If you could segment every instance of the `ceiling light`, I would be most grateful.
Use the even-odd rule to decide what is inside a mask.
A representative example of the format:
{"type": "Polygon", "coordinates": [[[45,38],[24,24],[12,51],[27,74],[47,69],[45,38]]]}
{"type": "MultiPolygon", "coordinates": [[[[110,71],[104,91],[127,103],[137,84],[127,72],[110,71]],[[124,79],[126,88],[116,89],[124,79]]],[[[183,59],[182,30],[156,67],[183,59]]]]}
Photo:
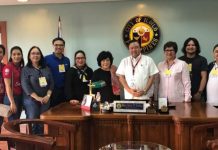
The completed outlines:
{"type": "Polygon", "coordinates": [[[139,9],[144,9],[145,8],[145,4],[138,4],[137,7],[139,9]]]}
{"type": "Polygon", "coordinates": [[[28,0],[16,0],[19,2],[28,2],[28,0]]]}

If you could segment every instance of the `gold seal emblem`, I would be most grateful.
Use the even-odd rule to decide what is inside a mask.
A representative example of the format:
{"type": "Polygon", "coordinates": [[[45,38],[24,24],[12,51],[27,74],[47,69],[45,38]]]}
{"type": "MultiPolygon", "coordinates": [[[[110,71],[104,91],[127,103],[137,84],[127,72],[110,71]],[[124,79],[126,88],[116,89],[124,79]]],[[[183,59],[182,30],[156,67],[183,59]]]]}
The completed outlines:
{"type": "Polygon", "coordinates": [[[123,30],[123,39],[126,46],[128,46],[130,40],[138,40],[142,48],[142,53],[148,53],[152,51],[158,44],[160,37],[160,31],[159,27],[156,23],[151,17],[145,16],[136,16],[128,21],[123,30]]]}

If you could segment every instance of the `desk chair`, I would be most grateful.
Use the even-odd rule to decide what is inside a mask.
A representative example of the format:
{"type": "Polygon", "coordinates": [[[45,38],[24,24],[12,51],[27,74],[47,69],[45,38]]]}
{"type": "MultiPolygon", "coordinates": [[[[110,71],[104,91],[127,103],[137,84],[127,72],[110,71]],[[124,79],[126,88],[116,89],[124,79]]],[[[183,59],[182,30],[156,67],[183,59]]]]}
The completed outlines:
{"type": "Polygon", "coordinates": [[[191,149],[196,150],[218,150],[218,123],[208,123],[206,124],[196,125],[192,128],[191,135],[191,149]]]}
{"type": "MultiPolygon", "coordinates": [[[[43,139],[46,141],[46,144],[42,143],[45,145],[52,145],[52,146],[52,150],[75,150],[74,146],[74,142],[75,126],[71,124],[60,122],[55,121],[51,121],[36,119],[23,119],[19,120],[16,120],[8,122],[4,124],[3,125],[4,128],[11,133],[12,136],[16,135],[15,138],[17,135],[17,138],[23,137],[28,138],[27,141],[30,137],[37,139],[39,139],[40,140],[35,142],[43,141],[43,139]],[[33,134],[32,131],[32,126],[36,124],[40,124],[44,126],[44,130],[43,134],[37,135],[33,134]],[[24,126],[24,124],[27,128],[26,132],[24,132],[21,130],[21,126],[24,126]],[[48,141],[49,144],[47,144],[48,141]],[[53,146],[52,144],[54,142],[53,146]]],[[[36,150],[42,150],[41,148],[39,149],[33,149],[36,150]]],[[[16,145],[17,144],[18,143],[15,142],[16,145]]],[[[14,140],[12,139],[11,139],[12,141],[14,140]]],[[[9,145],[11,145],[10,142],[9,145]]],[[[17,149],[17,145],[16,146],[17,149]]]]}
{"type": "MultiPolygon", "coordinates": [[[[55,141],[51,139],[45,139],[47,138],[37,136],[23,135],[15,134],[17,135],[12,134],[2,135],[1,133],[0,137],[0,141],[7,141],[9,143],[16,145],[16,150],[52,150],[55,144],[55,141]]],[[[10,146],[7,148],[10,149],[10,146]]]]}

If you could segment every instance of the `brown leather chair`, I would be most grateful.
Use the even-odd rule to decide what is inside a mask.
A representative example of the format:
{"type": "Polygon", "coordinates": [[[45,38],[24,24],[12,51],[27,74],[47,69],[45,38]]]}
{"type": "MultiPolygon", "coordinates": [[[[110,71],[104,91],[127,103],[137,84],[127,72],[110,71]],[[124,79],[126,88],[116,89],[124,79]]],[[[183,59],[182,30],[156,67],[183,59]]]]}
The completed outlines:
{"type": "MultiPolygon", "coordinates": [[[[2,135],[1,133],[0,137],[0,141],[7,141],[9,143],[14,143],[12,144],[16,145],[16,150],[48,150],[52,150],[55,144],[55,141],[52,139],[47,139],[43,137],[27,135],[12,134],[8,134],[2,135]]],[[[8,149],[10,149],[9,147],[8,149]]]]}
{"type": "MultiPolygon", "coordinates": [[[[40,148],[36,148],[32,150],[42,150],[42,146],[47,147],[51,146],[53,150],[75,150],[74,146],[74,142],[75,126],[71,124],[60,122],[55,121],[51,121],[36,119],[24,119],[22,120],[16,120],[5,123],[3,126],[7,131],[9,131],[12,136],[8,137],[5,135],[4,139],[10,139],[10,141],[11,141],[15,140],[15,144],[19,143],[17,142],[20,137],[22,137],[23,138],[31,144],[36,145],[42,145],[40,148]],[[32,126],[35,124],[40,124],[44,126],[44,130],[43,134],[38,135],[32,134],[32,126]],[[23,132],[21,129],[21,126],[26,126],[27,131],[23,132]],[[12,139],[14,138],[18,140],[12,139]],[[44,144],[42,141],[44,140],[44,144]]],[[[23,147],[25,147],[25,144],[23,144],[23,147]]],[[[17,144],[16,146],[17,149],[17,144]]]]}
{"type": "Polygon", "coordinates": [[[191,149],[196,150],[218,150],[218,123],[208,123],[206,124],[196,125],[192,128],[191,133],[191,149]]]}

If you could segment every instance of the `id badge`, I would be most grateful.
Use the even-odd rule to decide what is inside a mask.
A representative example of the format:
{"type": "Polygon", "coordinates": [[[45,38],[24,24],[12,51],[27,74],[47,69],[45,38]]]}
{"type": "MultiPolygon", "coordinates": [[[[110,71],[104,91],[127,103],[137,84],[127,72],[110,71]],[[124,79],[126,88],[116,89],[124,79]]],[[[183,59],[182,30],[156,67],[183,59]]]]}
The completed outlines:
{"type": "Polygon", "coordinates": [[[172,73],[172,71],[168,69],[167,68],[164,72],[164,74],[166,77],[170,77],[172,73]]]}
{"type": "Polygon", "coordinates": [[[60,64],[62,65],[59,65],[59,72],[65,72],[65,68],[64,64],[60,64]]]}
{"type": "Polygon", "coordinates": [[[210,74],[214,77],[218,77],[218,70],[216,69],[212,69],[210,74]]]}
{"type": "Polygon", "coordinates": [[[47,86],[47,82],[45,77],[40,77],[39,80],[40,87],[46,87],[47,86]]]}
{"type": "Polygon", "coordinates": [[[88,82],[88,80],[87,80],[85,75],[83,75],[82,80],[82,82],[88,82]]]}
{"type": "Polygon", "coordinates": [[[132,78],[130,83],[130,87],[134,89],[136,88],[135,81],[135,80],[136,79],[132,78]]]}
{"type": "Polygon", "coordinates": [[[192,64],[191,63],[189,64],[188,65],[189,72],[192,72],[192,64]]]}

